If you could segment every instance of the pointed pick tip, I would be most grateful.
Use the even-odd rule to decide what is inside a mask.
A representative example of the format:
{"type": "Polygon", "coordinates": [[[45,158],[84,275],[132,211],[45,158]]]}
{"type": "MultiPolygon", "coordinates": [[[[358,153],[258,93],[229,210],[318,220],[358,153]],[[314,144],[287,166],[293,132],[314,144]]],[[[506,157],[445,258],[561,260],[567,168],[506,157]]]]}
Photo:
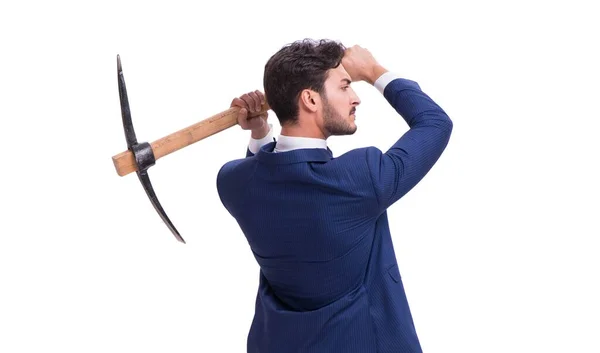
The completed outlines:
{"type": "Polygon", "coordinates": [[[120,55],[117,55],[117,61],[118,71],[121,72],[122,70],[121,62],[120,57],[120,55]]]}

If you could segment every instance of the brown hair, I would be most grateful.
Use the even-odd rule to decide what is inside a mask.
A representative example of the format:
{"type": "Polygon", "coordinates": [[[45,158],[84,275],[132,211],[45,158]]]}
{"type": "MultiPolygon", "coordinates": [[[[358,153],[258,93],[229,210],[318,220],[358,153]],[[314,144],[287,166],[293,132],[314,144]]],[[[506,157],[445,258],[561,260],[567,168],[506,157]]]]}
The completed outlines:
{"type": "Polygon", "coordinates": [[[335,68],[340,65],[346,49],[341,43],[335,41],[323,39],[319,40],[305,39],[287,45],[282,48],[269,59],[265,66],[263,82],[266,100],[270,107],[277,116],[281,125],[288,124],[294,124],[298,118],[298,99],[302,90],[309,89],[322,93],[328,70],[335,68]]]}

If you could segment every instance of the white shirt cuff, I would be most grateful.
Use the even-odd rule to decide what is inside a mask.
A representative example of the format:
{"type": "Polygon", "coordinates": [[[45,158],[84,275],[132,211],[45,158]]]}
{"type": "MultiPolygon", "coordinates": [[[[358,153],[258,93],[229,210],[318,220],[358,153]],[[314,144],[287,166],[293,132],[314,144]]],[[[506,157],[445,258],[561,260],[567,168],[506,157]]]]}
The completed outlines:
{"type": "Polygon", "coordinates": [[[273,142],[273,133],[272,124],[269,124],[269,131],[267,135],[261,139],[256,139],[250,138],[249,146],[248,147],[251,153],[255,154],[259,151],[261,147],[271,142],[273,142]]]}
{"type": "Polygon", "coordinates": [[[375,81],[374,86],[379,90],[381,94],[383,94],[385,88],[389,83],[395,79],[399,78],[401,77],[397,74],[389,71],[383,74],[375,81]]]}

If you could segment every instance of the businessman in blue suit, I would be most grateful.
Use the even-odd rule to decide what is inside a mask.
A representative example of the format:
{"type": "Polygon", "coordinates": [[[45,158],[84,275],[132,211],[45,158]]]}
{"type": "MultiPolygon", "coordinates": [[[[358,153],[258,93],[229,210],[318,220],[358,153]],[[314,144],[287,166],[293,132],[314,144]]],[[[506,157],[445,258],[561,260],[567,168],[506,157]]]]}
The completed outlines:
{"type": "Polygon", "coordinates": [[[267,61],[264,74],[264,95],[259,91],[250,92],[232,100],[232,106],[241,107],[238,122],[243,129],[252,130],[246,157],[224,163],[217,176],[217,189],[223,205],[239,225],[260,268],[259,284],[254,316],[247,339],[247,353],[372,353],[411,353],[422,352],[405,293],[392,242],[386,209],[413,188],[431,169],[447,146],[452,130],[452,122],[445,112],[413,81],[402,78],[381,66],[369,51],[359,46],[347,48],[334,41],[303,40],[284,46],[267,61]],[[384,153],[375,147],[357,148],[335,158],[327,145],[327,138],[333,135],[348,135],[356,132],[355,115],[360,102],[350,83],[358,81],[365,81],[377,88],[410,128],[384,153]],[[249,113],[258,112],[265,99],[280,121],[281,133],[275,140],[266,115],[251,118],[249,113]]]}

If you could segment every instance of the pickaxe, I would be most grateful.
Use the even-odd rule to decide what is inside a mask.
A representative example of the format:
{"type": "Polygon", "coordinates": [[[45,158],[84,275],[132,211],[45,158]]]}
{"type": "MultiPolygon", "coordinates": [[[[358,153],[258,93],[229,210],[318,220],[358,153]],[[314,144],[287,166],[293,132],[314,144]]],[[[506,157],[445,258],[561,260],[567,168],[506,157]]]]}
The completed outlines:
{"type": "MultiPolygon", "coordinates": [[[[123,176],[136,171],[146,193],[155,209],[179,242],[186,243],[164,211],[154,191],[147,172],[148,168],[153,166],[158,159],[233,126],[237,124],[237,114],[240,108],[233,107],[190,126],[175,132],[151,143],[144,142],[138,143],[133,126],[120,57],[117,54],[118,84],[122,118],[128,150],[113,156],[112,159],[118,175],[123,176]]],[[[250,115],[250,117],[258,116],[269,110],[269,106],[264,103],[261,112],[250,115]]]]}

